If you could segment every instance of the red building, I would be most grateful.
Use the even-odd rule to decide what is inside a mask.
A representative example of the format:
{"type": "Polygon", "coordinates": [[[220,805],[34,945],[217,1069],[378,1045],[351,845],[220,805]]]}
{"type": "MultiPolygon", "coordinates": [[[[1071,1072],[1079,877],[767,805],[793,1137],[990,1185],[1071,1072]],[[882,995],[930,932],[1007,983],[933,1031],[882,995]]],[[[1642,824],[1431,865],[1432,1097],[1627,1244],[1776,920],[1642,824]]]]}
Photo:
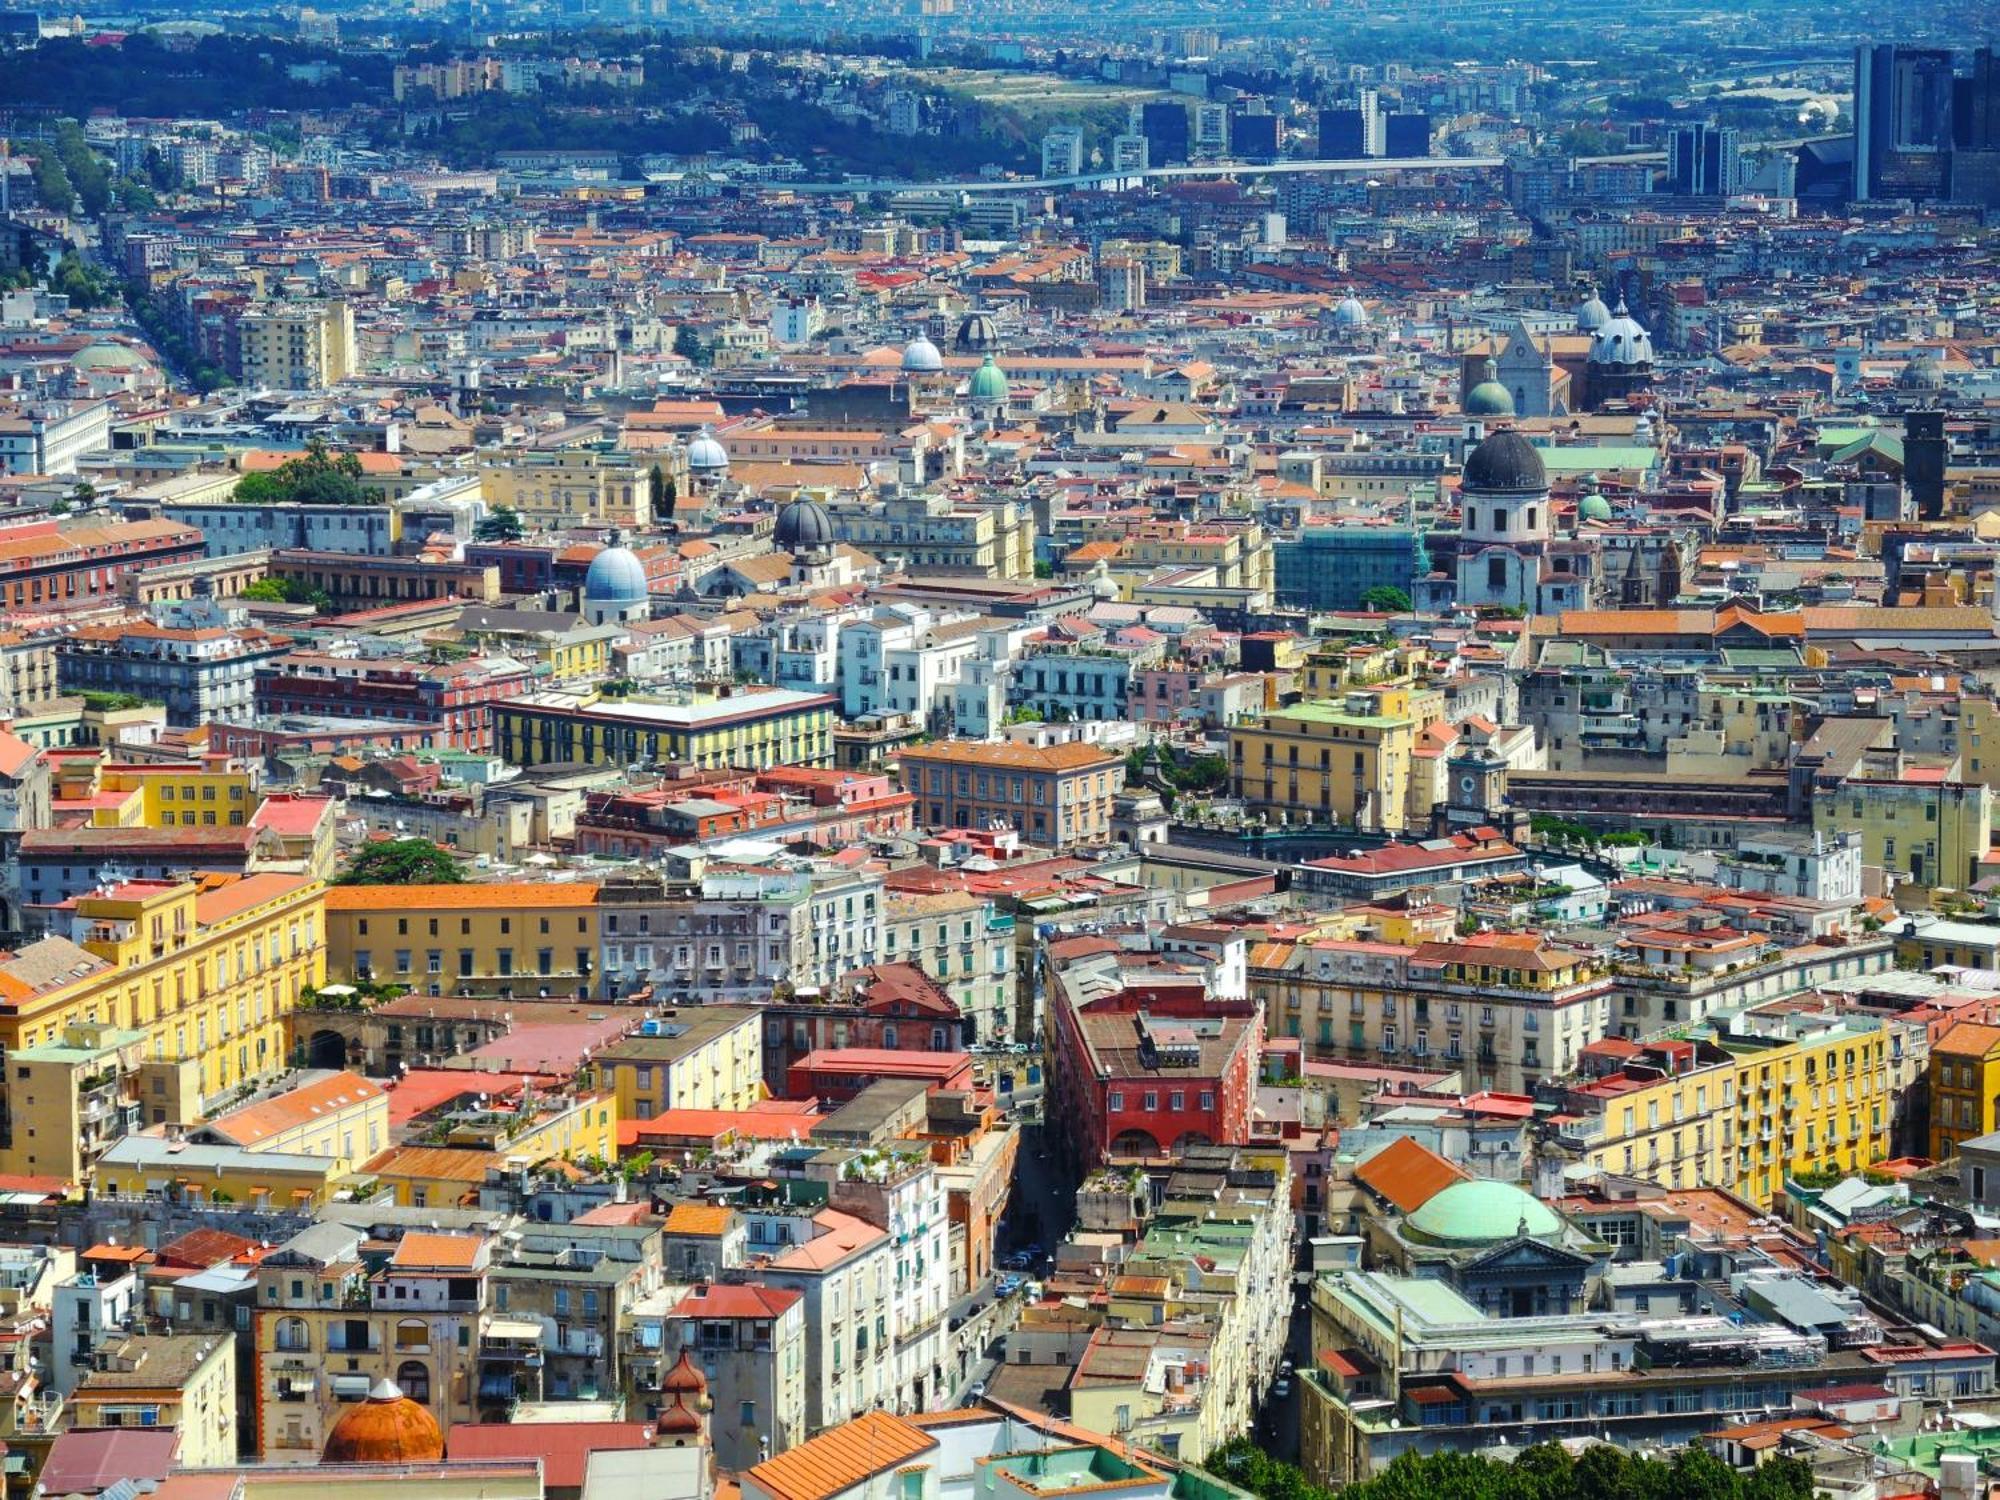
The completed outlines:
{"type": "Polygon", "coordinates": [[[793,1065],[816,1052],[855,1048],[872,1048],[891,1052],[958,1053],[965,1047],[970,1022],[948,993],[913,963],[876,964],[847,975],[830,995],[815,1000],[775,1001],[765,1007],[764,1073],[767,1086],[776,1097],[785,1094],[793,1065]]]}
{"type": "Polygon", "coordinates": [[[787,1073],[787,1098],[816,1099],[829,1108],[850,1101],[870,1084],[885,1079],[905,1079],[924,1083],[930,1089],[969,1091],[973,1088],[972,1057],[964,1052],[856,1047],[815,1051],[790,1066],[787,1073]]]}
{"type": "Polygon", "coordinates": [[[1066,1151],[1085,1170],[1112,1160],[1138,1161],[1171,1158],[1192,1145],[1250,1143],[1257,1068],[1263,1041],[1261,1010],[1254,1001],[1226,1001],[1210,995],[1199,977],[1163,969],[1149,956],[1094,952],[1053,973],[1049,987],[1050,1093],[1046,1117],[1063,1129],[1066,1151]]]}
{"type": "Polygon", "coordinates": [[[399,659],[369,660],[297,651],[258,671],[255,703],[260,716],[300,715],[407,724],[429,728],[433,747],[483,751],[492,749],[491,705],[532,690],[530,667],[505,657],[430,664],[399,659]]]}
{"type": "Polygon", "coordinates": [[[63,525],[51,519],[0,528],[0,605],[14,611],[88,608],[121,601],[120,581],[125,575],[204,557],[203,533],[192,527],[161,519],[63,525]]]}

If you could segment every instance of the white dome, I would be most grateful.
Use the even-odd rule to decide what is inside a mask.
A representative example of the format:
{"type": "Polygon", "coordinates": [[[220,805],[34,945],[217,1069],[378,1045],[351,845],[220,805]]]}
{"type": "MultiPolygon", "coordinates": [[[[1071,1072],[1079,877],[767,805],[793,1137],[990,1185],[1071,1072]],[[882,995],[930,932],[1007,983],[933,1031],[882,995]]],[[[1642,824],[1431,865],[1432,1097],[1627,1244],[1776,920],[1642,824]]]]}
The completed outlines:
{"type": "Polygon", "coordinates": [[[1652,364],[1653,350],[1648,332],[1630,316],[1622,299],[1609,321],[1601,325],[1593,335],[1588,359],[1591,364],[1622,366],[1652,364]]]}
{"type": "Polygon", "coordinates": [[[729,461],[725,448],[705,429],[688,445],[687,464],[692,473],[715,473],[726,470],[729,461]]]}
{"type": "Polygon", "coordinates": [[[1369,316],[1365,307],[1350,289],[1347,294],[1335,307],[1333,317],[1336,325],[1345,328],[1365,327],[1369,321],[1369,316]]]}
{"type": "Polygon", "coordinates": [[[587,571],[582,595],[587,602],[626,603],[648,599],[650,590],[644,565],[630,549],[615,544],[602,549],[592,560],[587,571]]]}
{"type": "Polygon", "coordinates": [[[1594,333],[1610,320],[1612,312],[1594,291],[1577,309],[1576,325],[1579,332],[1594,333]]]}
{"type": "Polygon", "coordinates": [[[920,334],[905,346],[902,356],[901,367],[904,372],[915,374],[939,373],[943,367],[940,351],[928,338],[920,334]]]}

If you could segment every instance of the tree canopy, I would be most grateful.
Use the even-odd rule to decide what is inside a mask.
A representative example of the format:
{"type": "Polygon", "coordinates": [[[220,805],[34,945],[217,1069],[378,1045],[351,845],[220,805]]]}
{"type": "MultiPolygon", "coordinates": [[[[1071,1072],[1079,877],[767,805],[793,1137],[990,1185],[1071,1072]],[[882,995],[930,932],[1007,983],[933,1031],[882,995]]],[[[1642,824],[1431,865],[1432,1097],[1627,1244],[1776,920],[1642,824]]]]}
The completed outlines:
{"type": "Polygon", "coordinates": [[[350,885],[377,884],[402,885],[463,883],[465,875],[457,860],[445,850],[425,839],[412,837],[371,844],[360,851],[334,883],[350,885]]]}
{"type": "MultiPolygon", "coordinates": [[[[1511,1463],[1462,1452],[1402,1455],[1377,1476],[1341,1489],[1340,1500],[1810,1500],[1814,1493],[1811,1468],[1795,1458],[1774,1458],[1748,1474],[1736,1472],[1702,1446],[1685,1448],[1666,1461],[1640,1457],[1612,1444],[1594,1444],[1574,1458],[1560,1444],[1546,1443],[1522,1450],[1511,1463]]],[[[1332,1500],[1333,1492],[1308,1480],[1298,1467],[1270,1458],[1247,1439],[1237,1439],[1212,1456],[1205,1468],[1266,1500],[1332,1500]]]]}
{"type": "Polygon", "coordinates": [[[1363,609],[1373,612],[1390,613],[1405,613],[1411,611],[1412,603],[1407,591],[1392,586],[1378,585],[1364,591],[1360,601],[1363,609]]]}
{"type": "Polygon", "coordinates": [[[305,453],[285,461],[274,471],[249,473],[240,478],[231,499],[244,503],[268,503],[289,502],[344,505],[379,502],[380,492],[364,488],[361,482],[364,471],[358,456],[351,452],[331,453],[322,439],[312,438],[305,453]]]}
{"type": "Polygon", "coordinates": [[[518,511],[511,507],[502,505],[494,508],[478,522],[475,528],[475,539],[481,541],[517,541],[525,535],[525,525],[518,511]]]}

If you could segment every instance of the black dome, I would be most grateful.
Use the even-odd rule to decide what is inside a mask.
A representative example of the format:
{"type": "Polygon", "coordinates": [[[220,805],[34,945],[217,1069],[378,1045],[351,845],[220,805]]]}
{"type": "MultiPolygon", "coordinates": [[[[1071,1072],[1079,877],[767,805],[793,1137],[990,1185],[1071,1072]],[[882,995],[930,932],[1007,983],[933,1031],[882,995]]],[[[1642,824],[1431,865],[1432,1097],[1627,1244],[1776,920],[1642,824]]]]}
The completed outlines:
{"type": "Polygon", "coordinates": [[[833,544],[833,532],[830,518],[825,508],[815,501],[800,499],[785,506],[779,513],[775,528],[775,545],[780,550],[795,553],[828,550],[833,544]]]}
{"type": "Polygon", "coordinates": [[[956,332],[955,341],[957,349],[963,352],[986,352],[997,350],[999,343],[997,327],[989,314],[982,312],[971,312],[962,320],[956,332]]]}
{"type": "Polygon", "coordinates": [[[1516,430],[1506,429],[1490,434],[1479,443],[1465,461],[1461,482],[1461,490],[1477,492],[1500,491],[1540,491],[1547,488],[1546,469],[1537,449],[1516,430]]]}

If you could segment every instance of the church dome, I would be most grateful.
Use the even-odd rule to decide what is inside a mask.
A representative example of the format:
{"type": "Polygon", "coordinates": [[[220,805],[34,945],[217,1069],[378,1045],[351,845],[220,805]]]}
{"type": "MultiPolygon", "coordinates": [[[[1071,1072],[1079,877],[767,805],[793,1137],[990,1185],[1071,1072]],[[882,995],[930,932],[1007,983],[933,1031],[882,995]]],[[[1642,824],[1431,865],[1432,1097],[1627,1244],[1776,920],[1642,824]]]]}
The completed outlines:
{"type": "Polygon", "coordinates": [[[1934,390],[1942,388],[1946,383],[1944,367],[1935,353],[1929,350],[1923,350],[1913,357],[1898,375],[1897,387],[1908,390],[1934,390]]]}
{"type": "Polygon", "coordinates": [[[981,402],[1004,402],[1008,397],[1009,389],[1006,376],[989,353],[979,368],[974,372],[969,384],[969,398],[981,402]]]}
{"type": "Polygon", "coordinates": [[[830,550],[834,540],[831,519],[823,505],[808,499],[799,499],[788,504],[780,511],[775,525],[774,540],[778,550],[794,553],[830,550]]]}
{"type": "Polygon", "coordinates": [[[663,1393],[696,1397],[706,1395],[707,1387],[705,1376],[691,1360],[687,1348],[683,1347],[679,1357],[662,1382],[663,1393]]]}
{"type": "Polygon", "coordinates": [[[1364,328],[1369,322],[1368,311],[1350,288],[1346,295],[1334,308],[1333,320],[1338,328],[1364,328]]]}
{"type": "Polygon", "coordinates": [[[1590,494],[1582,497],[1578,503],[1577,512],[1580,521],[1599,522],[1609,522],[1613,515],[1611,503],[1601,494],[1590,494]]]}
{"type": "Polygon", "coordinates": [[[696,474],[715,474],[726,470],[729,462],[724,446],[705,428],[688,446],[687,461],[690,472],[696,474]]]}
{"type": "Polygon", "coordinates": [[[1537,492],[1547,489],[1546,469],[1538,451],[1519,431],[1505,429],[1488,435],[1473,450],[1464,463],[1460,488],[1465,492],[1537,492]]]}
{"type": "Polygon", "coordinates": [[[1492,358],[1486,360],[1482,380],[1468,392],[1463,409],[1465,415],[1484,418],[1511,417],[1516,414],[1511,394],[1497,378],[1497,364],[1492,358]]]}
{"type": "Polygon", "coordinates": [[[1649,334],[1629,313],[1622,299],[1612,316],[1594,332],[1587,361],[1594,365],[1617,366],[1650,365],[1654,358],[1649,334]]]}
{"type": "Polygon", "coordinates": [[[997,349],[999,342],[998,330],[993,318],[988,313],[975,311],[967,314],[960,323],[955,336],[955,345],[960,352],[981,353],[997,349]]]}
{"type": "Polygon", "coordinates": [[[943,367],[941,354],[934,343],[928,338],[920,334],[907,343],[902,353],[901,368],[905,374],[934,374],[940,372],[943,367]]]}
{"type": "Polygon", "coordinates": [[[1612,312],[1594,290],[1591,295],[1578,307],[1576,314],[1577,332],[1594,333],[1612,318],[1612,312]]]}
{"type": "Polygon", "coordinates": [[[404,1395],[395,1384],[385,1379],[377,1383],[365,1401],[348,1409],[335,1423],[323,1448],[323,1463],[368,1464],[436,1463],[443,1458],[444,1442],[438,1422],[426,1407],[404,1395]]]}
{"type": "Polygon", "coordinates": [[[1521,1188],[1500,1182],[1476,1179],[1457,1182],[1433,1195],[1405,1220],[1404,1227],[1409,1236],[1441,1245],[1471,1247],[1502,1243],[1523,1235],[1540,1238],[1560,1233],[1561,1222],[1552,1210],[1521,1188]]]}
{"type": "Polygon", "coordinates": [[[625,603],[648,599],[650,590],[644,564],[629,548],[613,544],[596,553],[587,570],[582,594],[586,602],[625,603]]]}

